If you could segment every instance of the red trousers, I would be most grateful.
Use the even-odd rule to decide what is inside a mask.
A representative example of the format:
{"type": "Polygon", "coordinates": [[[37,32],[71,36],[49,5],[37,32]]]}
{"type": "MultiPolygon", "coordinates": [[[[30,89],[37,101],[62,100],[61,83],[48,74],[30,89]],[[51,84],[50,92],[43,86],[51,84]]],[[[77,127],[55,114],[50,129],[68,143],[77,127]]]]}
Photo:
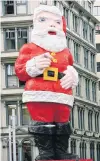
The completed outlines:
{"type": "Polygon", "coordinates": [[[28,102],[30,103],[26,103],[28,110],[32,119],[37,121],[44,122],[68,122],[70,117],[70,107],[66,106],[68,105],[54,103],[34,102],[28,102]]]}

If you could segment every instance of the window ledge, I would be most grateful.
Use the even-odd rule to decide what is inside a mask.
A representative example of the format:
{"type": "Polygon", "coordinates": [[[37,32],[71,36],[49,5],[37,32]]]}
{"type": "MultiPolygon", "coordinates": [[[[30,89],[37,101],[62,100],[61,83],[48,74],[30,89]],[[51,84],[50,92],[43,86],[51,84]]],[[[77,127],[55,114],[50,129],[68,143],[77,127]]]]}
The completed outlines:
{"type": "Polygon", "coordinates": [[[99,132],[94,132],[93,136],[94,134],[94,137],[99,138],[100,136],[99,132]]]}
{"type": "Polygon", "coordinates": [[[29,14],[25,13],[27,14],[7,14],[0,17],[3,18],[10,17],[14,17],[25,16],[31,16],[33,14],[29,14]]]}
{"type": "Polygon", "coordinates": [[[90,137],[93,136],[93,132],[91,131],[85,131],[85,135],[90,137]]]}
{"type": "Polygon", "coordinates": [[[74,133],[82,136],[83,134],[84,136],[84,130],[82,129],[83,130],[77,129],[76,130],[75,128],[74,133]]]}

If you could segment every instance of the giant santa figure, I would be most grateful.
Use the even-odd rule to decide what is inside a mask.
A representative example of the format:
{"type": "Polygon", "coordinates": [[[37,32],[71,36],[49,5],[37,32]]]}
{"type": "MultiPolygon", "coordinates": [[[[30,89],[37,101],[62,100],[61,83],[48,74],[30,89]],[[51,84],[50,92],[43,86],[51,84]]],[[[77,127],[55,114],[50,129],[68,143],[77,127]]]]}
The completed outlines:
{"type": "Polygon", "coordinates": [[[73,68],[73,59],[72,55],[66,45],[66,25],[65,20],[60,11],[57,7],[53,6],[41,5],[34,10],[33,23],[34,21],[34,28],[31,35],[31,43],[24,44],[20,50],[19,55],[15,63],[15,70],[18,77],[21,81],[26,81],[25,88],[23,95],[23,102],[26,103],[28,109],[32,120],[29,130],[30,133],[33,134],[36,145],[39,150],[39,154],[36,158],[36,160],[45,160],[78,159],[78,156],[74,154],[70,154],[67,152],[68,146],[68,141],[70,136],[72,132],[69,121],[70,113],[74,101],[72,93],[72,89],[78,84],[78,75],[77,71],[73,68]]]}

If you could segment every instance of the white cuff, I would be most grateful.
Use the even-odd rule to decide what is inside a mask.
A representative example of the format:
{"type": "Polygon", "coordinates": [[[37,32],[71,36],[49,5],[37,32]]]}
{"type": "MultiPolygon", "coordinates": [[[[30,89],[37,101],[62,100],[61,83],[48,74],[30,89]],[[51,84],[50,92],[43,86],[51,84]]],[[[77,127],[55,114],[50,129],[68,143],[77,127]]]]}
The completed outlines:
{"type": "Polygon", "coordinates": [[[33,58],[32,59],[27,61],[26,64],[26,71],[29,76],[34,77],[35,77],[43,73],[43,70],[39,70],[36,66],[35,59],[35,57],[33,58]]]}

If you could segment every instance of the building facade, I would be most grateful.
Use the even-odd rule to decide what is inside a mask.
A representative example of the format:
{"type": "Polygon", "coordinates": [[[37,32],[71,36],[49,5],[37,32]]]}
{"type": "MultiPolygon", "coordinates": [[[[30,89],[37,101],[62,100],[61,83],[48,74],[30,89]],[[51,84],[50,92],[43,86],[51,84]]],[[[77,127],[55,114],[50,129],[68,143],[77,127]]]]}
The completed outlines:
{"type": "MultiPolygon", "coordinates": [[[[98,25],[97,23],[96,30],[96,45],[97,53],[96,57],[97,67],[97,74],[99,78],[99,103],[100,101],[100,23],[98,25]]],[[[94,6],[94,16],[100,21],[100,1],[95,1],[94,6]]]]}
{"type": "Polygon", "coordinates": [[[31,32],[33,25],[32,19],[34,8],[38,6],[41,3],[51,5],[55,5],[59,7],[62,12],[63,12],[67,22],[67,33],[66,39],[68,48],[70,49],[73,55],[74,59],[74,65],[77,70],[79,74],[79,84],[73,92],[75,97],[75,100],[71,115],[71,123],[73,127],[73,134],[69,141],[69,152],[77,153],[81,158],[93,158],[94,161],[99,161],[100,157],[100,103],[98,95],[98,77],[96,74],[96,56],[95,31],[95,27],[98,21],[93,15],[93,1],[56,1],[50,0],[34,1],[21,0],[17,1],[0,1],[1,21],[1,61],[0,65],[1,73],[1,105],[0,109],[1,117],[1,134],[0,145],[2,145],[0,151],[2,151],[2,156],[1,160],[6,161],[10,161],[10,157],[14,161],[13,154],[10,156],[9,150],[13,149],[13,140],[10,141],[10,131],[15,129],[10,128],[12,121],[12,110],[13,108],[15,113],[16,129],[16,155],[17,161],[26,161],[28,160],[33,161],[38,153],[38,151],[34,144],[34,138],[28,134],[28,126],[30,119],[26,106],[22,102],[22,94],[25,82],[22,82],[18,80],[15,74],[14,67],[14,63],[18,55],[19,50],[21,46],[25,43],[30,42],[31,32]],[[11,148],[9,144],[11,142],[11,148]]]}

